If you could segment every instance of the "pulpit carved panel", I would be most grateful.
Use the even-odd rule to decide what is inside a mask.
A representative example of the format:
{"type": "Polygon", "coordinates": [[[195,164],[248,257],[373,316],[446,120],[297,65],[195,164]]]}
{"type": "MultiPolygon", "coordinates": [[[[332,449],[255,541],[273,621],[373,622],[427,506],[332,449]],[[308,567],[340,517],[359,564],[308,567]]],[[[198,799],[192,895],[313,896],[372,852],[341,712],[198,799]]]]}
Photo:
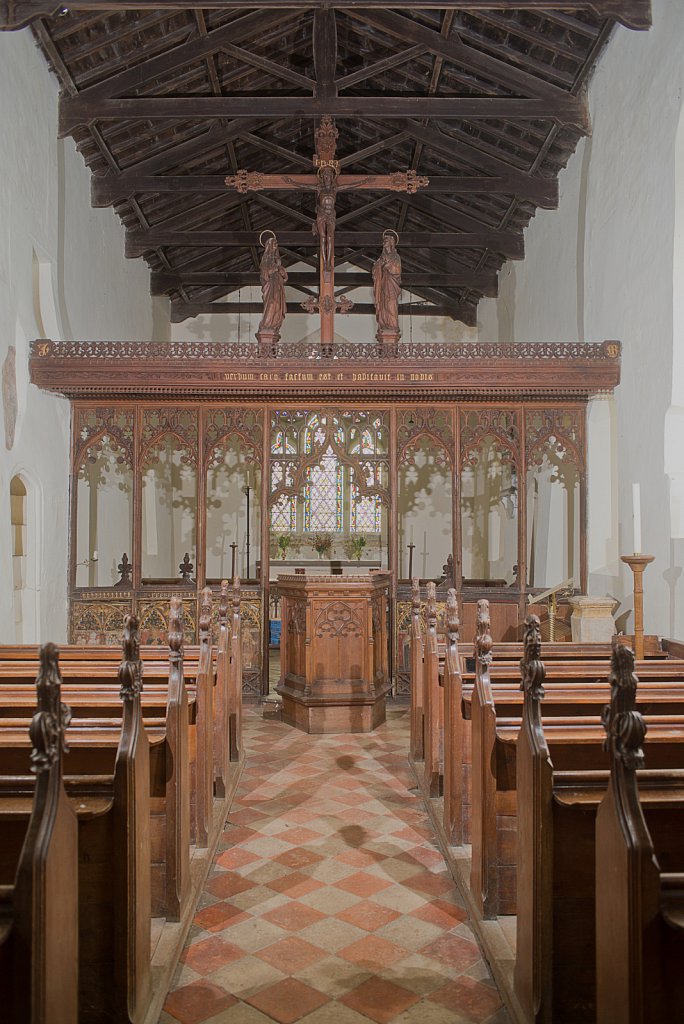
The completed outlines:
{"type": "Polygon", "coordinates": [[[317,615],[315,625],[315,637],[342,637],[356,638],[363,635],[363,623],[357,609],[342,602],[334,602],[327,607],[317,615]]]}

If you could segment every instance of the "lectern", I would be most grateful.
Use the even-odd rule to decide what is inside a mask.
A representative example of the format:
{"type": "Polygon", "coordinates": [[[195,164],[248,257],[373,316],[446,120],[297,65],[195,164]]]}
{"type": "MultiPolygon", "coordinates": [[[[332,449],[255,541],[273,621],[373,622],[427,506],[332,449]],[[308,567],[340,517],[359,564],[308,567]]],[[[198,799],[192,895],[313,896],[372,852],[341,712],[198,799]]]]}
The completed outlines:
{"type": "Polygon", "coordinates": [[[278,588],[281,599],[281,677],[276,691],[283,697],[283,721],[307,732],[321,734],[371,731],[385,720],[385,696],[390,687],[388,667],[387,606],[390,573],[377,571],[364,576],[323,576],[279,575],[278,588]]]}

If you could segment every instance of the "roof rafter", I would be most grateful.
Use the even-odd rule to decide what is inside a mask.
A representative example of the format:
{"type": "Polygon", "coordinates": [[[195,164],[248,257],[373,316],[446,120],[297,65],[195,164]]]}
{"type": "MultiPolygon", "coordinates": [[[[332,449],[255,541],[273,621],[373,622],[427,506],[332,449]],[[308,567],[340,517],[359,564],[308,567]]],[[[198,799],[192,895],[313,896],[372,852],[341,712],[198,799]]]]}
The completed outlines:
{"type": "MultiPolygon", "coordinates": [[[[492,56],[463,43],[458,39],[451,38],[421,24],[409,17],[386,10],[357,11],[352,9],[346,13],[353,19],[357,19],[405,42],[421,43],[431,52],[462,67],[468,68],[494,82],[520,92],[524,95],[563,102],[568,96],[566,91],[512,65],[497,57],[492,56]]],[[[585,111],[587,122],[589,114],[585,111]]]]}
{"type": "MultiPolygon", "coordinates": [[[[126,257],[138,256],[157,246],[209,246],[244,247],[258,243],[258,232],[242,231],[225,231],[177,230],[153,227],[146,231],[126,232],[126,257]]],[[[524,252],[523,235],[517,232],[502,232],[483,230],[479,232],[427,232],[405,231],[402,236],[402,245],[423,248],[476,248],[485,246],[514,259],[522,259],[524,252]]],[[[378,246],[382,229],[373,231],[336,231],[336,243],[338,247],[378,246]]],[[[278,230],[279,243],[286,246],[317,248],[319,243],[310,231],[278,230]]]]}
{"type": "Polygon", "coordinates": [[[586,101],[569,94],[562,100],[540,98],[478,97],[374,96],[340,96],[320,97],[271,95],[267,96],[220,96],[114,98],[90,99],[82,93],[75,97],[62,97],[59,106],[59,136],[63,137],[72,133],[80,126],[102,121],[117,120],[201,120],[215,118],[260,118],[269,121],[276,117],[298,117],[317,118],[327,114],[339,118],[378,117],[391,119],[417,118],[462,119],[549,120],[571,126],[582,132],[588,130],[586,101]]]}
{"type": "MultiPolygon", "coordinates": [[[[226,191],[224,174],[170,175],[146,175],[133,173],[118,175],[109,174],[91,177],[91,202],[94,207],[109,206],[133,195],[145,193],[196,194],[222,193],[226,191]]],[[[514,176],[487,176],[483,175],[463,176],[440,175],[430,177],[430,181],[423,191],[427,192],[451,194],[496,193],[521,195],[517,180],[514,176]]],[[[531,180],[522,197],[533,201],[540,195],[547,198],[554,190],[547,187],[556,184],[553,180],[538,179],[539,185],[531,180]]],[[[267,185],[262,191],[269,192],[267,185]]]]}
{"type": "MultiPolygon", "coordinates": [[[[260,284],[259,272],[212,272],[206,271],[184,272],[152,272],[150,290],[152,295],[166,294],[181,287],[213,287],[222,286],[233,289],[244,286],[255,286],[260,284]]],[[[486,294],[495,294],[497,283],[497,272],[477,272],[464,270],[459,274],[437,274],[430,272],[402,272],[402,288],[418,287],[445,286],[456,288],[471,287],[486,294]]],[[[370,272],[337,272],[335,282],[337,286],[347,288],[372,287],[372,278],[370,272]]],[[[288,276],[287,287],[300,285],[315,286],[318,282],[318,274],[313,271],[291,271],[288,276]]]]}
{"type": "MultiPolygon", "coordinates": [[[[651,0],[442,0],[439,7],[472,11],[485,10],[517,11],[522,10],[538,11],[549,10],[566,11],[571,8],[588,12],[600,18],[611,18],[631,29],[646,30],[651,26],[651,0]]],[[[103,13],[118,10],[138,11],[151,8],[155,10],[234,9],[244,7],[244,0],[186,0],[181,4],[180,0],[72,0],[69,6],[72,11],[99,11],[103,13]]],[[[0,4],[0,29],[18,29],[41,17],[49,17],[58,13],[63,5],[52,0],[3,0],[0,4]]],[[[252,0],[251,6],[262,10],[301,7],[301,0],[252,0]]],[[[392,4],[392,9],[434,9],[435,0],[398,0],[392,4]]],[[[342,9],[349,9],[357,6],[365,9],[384,8],[387,0],[348,0],[337,5],[342,9]]]]}

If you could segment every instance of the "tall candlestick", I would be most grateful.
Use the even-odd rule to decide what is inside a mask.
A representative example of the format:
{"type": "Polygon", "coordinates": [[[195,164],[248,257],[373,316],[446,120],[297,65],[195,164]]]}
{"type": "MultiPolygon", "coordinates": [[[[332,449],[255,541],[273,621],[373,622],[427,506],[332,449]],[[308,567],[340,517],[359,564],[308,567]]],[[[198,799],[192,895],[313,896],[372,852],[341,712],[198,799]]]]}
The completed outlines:
{"type": "Polygon", "coordinates": [[[633,509],[633,550],[635,554],[639,554],[642,550],[641,527],[640,489],[640,487],[638,483],[632,483],[633,509]]]}
{"type": "Polygon", "coordinates": [[[637,553],[630,556],[621,556],[621,560],[629,566],[634,576],[634,651],[635,657],[638,661],[644,659],[643,594],[643,574],[647,565],[654,560],[654,556],[643,555],[637,553]]]}

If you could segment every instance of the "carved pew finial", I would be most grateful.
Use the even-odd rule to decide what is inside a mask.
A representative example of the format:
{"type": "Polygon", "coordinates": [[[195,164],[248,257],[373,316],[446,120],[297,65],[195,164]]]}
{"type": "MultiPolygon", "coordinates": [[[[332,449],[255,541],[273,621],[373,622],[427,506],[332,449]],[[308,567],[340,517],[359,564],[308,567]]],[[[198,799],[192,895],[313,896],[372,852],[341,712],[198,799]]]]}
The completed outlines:
{"type": "Polygon", "coordinates": [[[420,581],[418,577],[414,577],[411,582],[412,589],[411,594],[412,608],[414,616],[420,612],[420,605],[421,601],[420,590],[420,581]]]}
{"type": "Polygon", "coordinates": [[[541,659],[541,629],[540,620],[537,615],[531,614],[526,619],[524,625],[524,650],[523,657],[520,662],[521,680],[520,689],[534,700],[542,700],[544,692],[545,667],[541,659]]]}
{"type": "Polygon", "coordinates": [[[447,593],[446,610],[447,633],[449,645],[452,647],[458,643],[460,625],[456,592],[455,588],[450,588],[447,593]]]}
{"type": "Polygon", "coordinates": [[[625,768],[633,770],[643,767],[645,762],[642,746],[648,728],[642,716],[635,708],[638,679],[634,671],[635,660],[633,651],[628,647],[619,643],[614,643],[611,658],[611,670],[609,676],[609,681],[611,688],[611,702],[603,708],[601,720],[607,735],[604,744],[604,749],[611,753],[615,759],[621,761],[625,768]]]}
{"type": "Polygon", "coordinates": [[[35,774],[40,774],[51,769],[64,752],[69,752],[65,737],[65,732],[71,720],[71,708],[61,702],[61,676],[59,668],[59,648],[50,642],[40,647],[40,667],[36,681],[37,693],[37,710],[32,719],[29,731],[33,749],[31,755],[31,771],[35,774]]]}
{"type": "Polygon", "coordinates": [[[118,670],[118,679],[120,686],[120,698],[124,701],[130,701],[139,695],[143,688],[142,683],[143,667],[140,655],[139,621],[137,616],[126,614],[124,618],[124,631],[122,644],[123,650],[123,657],[118,670]]]}
{"type": "Polygon", "coordinates": [[[219,606],[219,611],[218,615],[219,619],[219,626],[224,629],[227,625],[228,603],[229,580],[225,579],[221,583],[220,599],[219,606]]]}
{"type": "Polygon", "coordinates": [[[484,599],[480,599],[477,604],[476,623],[476,633],[474,646],[475,650],[474,652],[476,660],[483,666],[488,665],[492,659],[492,652],[493,642],[491,634],[491,626],[489,600],[484,599]]]}
{"type": "Polygon", "coordinates": [[[239,576],[235,576],[233,583],[232,601],[233,611],[233,616],[238,615],[239,617],[240,609],[241,581],[239,576]]]}
{"type": "Polygon", "coordinates": [[[210,587],[205,586],[202,591],[200,603],[199,628],[199,639],[201,644],[204,641],[210,642],[211,635],[212,613],[212,592],[210,587]]]}
{"type": "Polygon", "coordinates": [[[426,609],[426,619],[428,632],[432,633],[436,633],[437,619],[436,596],[436,584],[432,581],[427,583],[426,592],[427,592],[426,609]]]}
{"type": "Polygon", "coordinates": [[[168,643],[171,658],[182,659],[183,655],[183,603],[181,598],[177,595],[172,595],[170,603],[169,628],[168,631],[168,643]]]}

